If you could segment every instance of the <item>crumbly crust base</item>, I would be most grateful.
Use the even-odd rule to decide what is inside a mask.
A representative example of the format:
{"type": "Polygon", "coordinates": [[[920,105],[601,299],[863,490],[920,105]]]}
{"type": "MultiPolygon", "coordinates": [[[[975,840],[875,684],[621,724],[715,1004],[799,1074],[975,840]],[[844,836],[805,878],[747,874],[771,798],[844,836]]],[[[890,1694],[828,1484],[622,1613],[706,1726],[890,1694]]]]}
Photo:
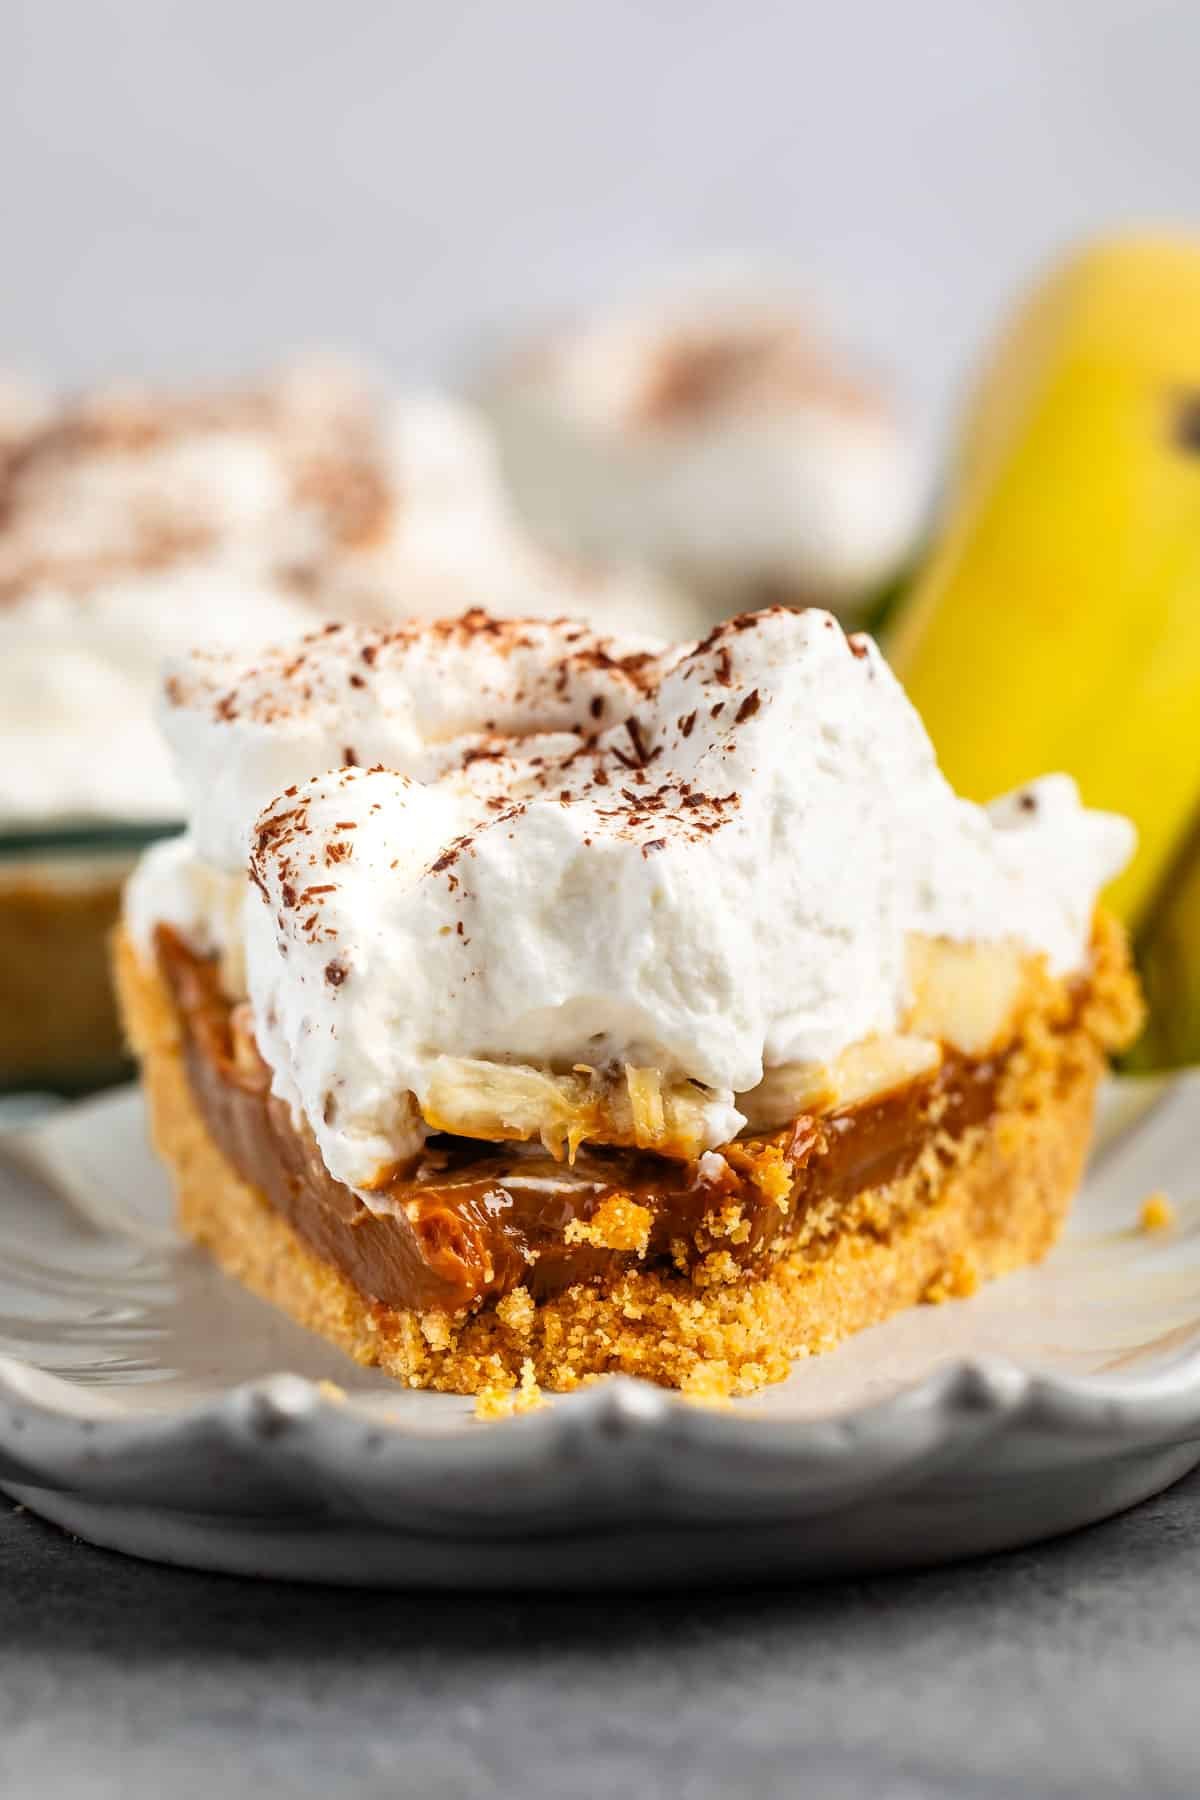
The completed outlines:
{"type": "Polygon", "coordinates": [[[118,917],[124,865],[65,881],[52,871],[16,870],[0,877],[0,988],[5,1004],[0,1010],[0,1087],[38,1086],[71,1089],[97,1085],[129,1073],[112,981],[108,942],[118,917]]]}
{"type": "Polygon", "coordinates": [[[1057,1238],[1081,1172],[1105,1050],[1127,1040],[1140,1018],[1140,1003],[1119,927],[1099,919],[1091,990],[1083,1012],[1070,1018],[1061,984],[1045,982],[1044,1005],[1030,1010],[1008,1061],[992,1119],[953,1142],[932,1137],[914,1168],[901,1179],[859,1195],[850,1207],[811,1208],[790,1251],[764,1269],[749,1274],[716,1247],[690,1276],[633,1267],[598,1287],[578,1286],[537,1305],[523,1288],[464,1320],[389,1308],[365,1298],[339,1271],[322,1261],[260,1195],[235,1173],[211,1139],[188,1084],[173,1001],[159,976],[119,937],[116,948],[118,986],[132,1047],[141,1060],[154,1143],[174,1176],[182,1228],[241,1283],[353,1357],[414,1387],[491,1395],[531,1381],[562,1391],[603,1373],[624,1372],[704,1397],[746,1392],[786,1376],[793,1359],[830,1349],[844,1337],[914,1303],[969,1295],[980,1282],[1042,1258],[1057,1238]]]}

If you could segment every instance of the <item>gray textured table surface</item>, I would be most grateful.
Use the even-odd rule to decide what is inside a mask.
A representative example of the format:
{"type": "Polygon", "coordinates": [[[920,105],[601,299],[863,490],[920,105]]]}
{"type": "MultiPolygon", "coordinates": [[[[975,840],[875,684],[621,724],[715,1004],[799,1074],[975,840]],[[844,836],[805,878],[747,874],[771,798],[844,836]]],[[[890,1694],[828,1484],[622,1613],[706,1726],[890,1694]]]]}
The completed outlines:
{"type": "Polygon", "coordinates": [[[229,1800],[231,1796],[419,1795],[424,1800],[492,1794],[573,1797],[868,1796],[875,1800],[924,1796],[1193,1795],[1200,1793],[1200,1474],[1133,1513],[1059,1543],[953,1570],[819,1588],[600,1599],[381,1595],[253,1584],[154,1568],[93,1550],[0,1503],[0,1791],[9,1800],[30,1796],[229,1800]]]}

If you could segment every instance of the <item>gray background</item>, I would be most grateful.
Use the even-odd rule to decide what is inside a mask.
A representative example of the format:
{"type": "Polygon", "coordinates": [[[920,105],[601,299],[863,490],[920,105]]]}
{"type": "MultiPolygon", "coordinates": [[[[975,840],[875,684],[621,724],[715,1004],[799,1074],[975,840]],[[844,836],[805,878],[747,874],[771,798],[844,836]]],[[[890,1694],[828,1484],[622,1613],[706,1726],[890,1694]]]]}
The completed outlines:
{"type": "Polygon", "coordinates": [[[778,0],[399,0],[5,0],[0,7],[0,206],[5,250],[0,288],[0,360],[31,360],[56,377],[249,365],[298,343],[348,343],[409,374],[455,368],[487,332],[725,249],[779,252],[810,280],[844,330],[892,366],[924,427],[937,425],[965,359],[1016,285],[1060,244],[1107,223],[1200,216],[1200,7],[1185,0],[778,0]]]}
{"type": "Polygon", "coordinates": [[[882,1800],[1190,1800],[1200,1793],[1199,1667],[1200,1475],[1130,1514],[1056,1543],[954,1569],[804,1589],[786,1586],[651,1596],[364,1594],[248,1583],[138,1565],[74,1542],[0,1500],[0,1789],[7,1800],[420,1800],[882,1800]]]}

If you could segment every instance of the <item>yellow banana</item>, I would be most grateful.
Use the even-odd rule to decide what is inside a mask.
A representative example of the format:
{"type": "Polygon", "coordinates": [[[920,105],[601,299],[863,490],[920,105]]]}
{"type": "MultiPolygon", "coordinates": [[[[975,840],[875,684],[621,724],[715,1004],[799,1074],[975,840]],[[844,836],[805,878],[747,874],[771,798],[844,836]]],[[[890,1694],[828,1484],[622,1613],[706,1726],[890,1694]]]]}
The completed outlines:
{"type": "Polygon", "coordinates": [[[1183,850],[1163,889],[1150,910],[1137,945],[1138,959],[1149,1008],[1149,1019],[1145,1033],[1127,1060],[1134,1068],[1162,1068],[1200,1062],[1200,826],[1183,850]]]}
{"type": "Polygon", "coordinates": [[[948,777],[962,791],[984,800],[1041,772],[1063,768],[1077,777],[1087,803],[1127,813],[1140,828],[1139,856],[1108,898],[1127,921],[1141,921],[1200,802],[1200,240],[1162,236],[1104,242],[1070,258],[1032,295],[999,345],[982,379],[964,431],[945,527],[893,631],[888,651],[930,731],[948,777]]]}

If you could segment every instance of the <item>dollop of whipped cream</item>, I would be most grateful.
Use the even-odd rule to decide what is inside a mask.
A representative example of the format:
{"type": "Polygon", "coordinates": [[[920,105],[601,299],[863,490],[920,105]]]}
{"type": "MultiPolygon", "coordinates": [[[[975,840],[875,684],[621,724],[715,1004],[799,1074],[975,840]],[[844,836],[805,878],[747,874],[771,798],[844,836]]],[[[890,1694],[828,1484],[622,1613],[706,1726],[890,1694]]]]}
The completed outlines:
{"type": "Polygon", "coordinates": [[[664,585],[631,572],[595,573],[538,550],[514,521],[487,432],[470,410],[435,394],[387,395],[345,364],[312,358],[254,386],[171,395],[139,389],[101,392],[70,403],[23,402],[0,386],[0,826],[80,819],[170,820],[180,813],[180,794],[153,719],[161,665],[197,642],[249,647],[293,637],[327,616],[379,622],[407,616],[435,616],[485,601],[500,613],[586,611],[619,627],[649,615],[671,630],[693,629],[682,599],[664,585]]]}
{"type": "Polygon", "coordinates": [[[248,664],[227,655],[195,656],[169,672],[164,720],[189,800],[190,838],[149,853],[131,887],[127,917],[144,946],[156,919],[170,919],[214,950],[240,931],[256,1031],[278,1093],[308,1120],[332,1174],[358,1188],[421,1139],[420,1107],[448,1056],[550,1067],[645,1066],[702,1085],[714,1145],[740,1127],[736,1099],[775,1065],[827,1060],[871,1033],[895,1030],[904,1010],[907,935],[1020,942],[1062,973],[1083,966],[1096,894],[1129,857],[1134,835],[1125,820],[1085,810],[1067,777],[1050,777],[989,812],[956,797],[940,773],[924,728],[874,645],[821,612],[775,609],[730,620],[697,644],[619,643],[563,621],[500,623],[484,615],[383,633],[336,627],[248,664]],[[235,883],[241,906],[206,904],[197,870],[218,870],[235,883]]]}
{"type": "Polygon", "coordinates": [[[511,359],[484,387],[514,488],[534,525],[550,540],[594,557],[633,556],[678,574],[719,598],[770,590],[849,607],[903,558],[919,525],[923,482],[917,446],[887,396],[825,339],[806,308],[780,284],[743,279],[677,289],[586,318],[511,359]]]}

